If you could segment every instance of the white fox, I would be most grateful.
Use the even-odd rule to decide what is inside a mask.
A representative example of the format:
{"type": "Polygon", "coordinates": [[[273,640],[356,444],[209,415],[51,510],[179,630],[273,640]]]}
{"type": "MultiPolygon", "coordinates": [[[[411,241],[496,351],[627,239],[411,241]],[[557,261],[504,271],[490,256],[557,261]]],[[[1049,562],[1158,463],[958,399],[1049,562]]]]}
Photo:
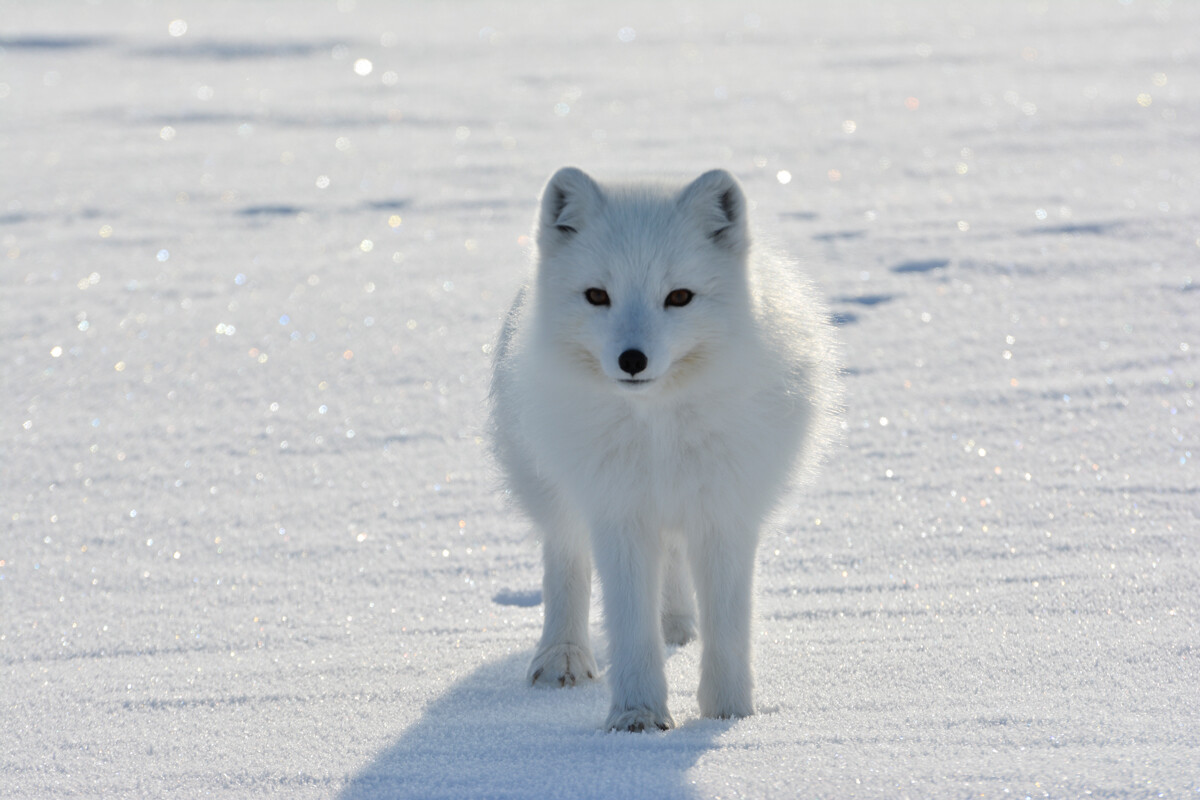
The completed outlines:
{"type": "Polygon", "coordinates": [[[544,630],[527,678],[534,684],[570,685],[599,675],[589,644],[588,619],[593,560],[602,584],[604,617],[610,645],[608,730],[671,729],[662,643],[685,644],[696,635],[696,602],[702,650],[698,706],[708,718],[753,715],[751,651],[752,582],[759,529],[793,473],[811,468],[832,427],[839,388],[833,341],[825,310],[790,263],[751,244],[744,193],[735,178],[724,170],[709,171],[684,188],[648,184],[600,185],[576,167],[558,170],[544,189],[536,225],[537,265],[533,281],[520,290],[500,334],[491,391],[494,447],[509,489],[540,530],[544,551],[544,630]]]}

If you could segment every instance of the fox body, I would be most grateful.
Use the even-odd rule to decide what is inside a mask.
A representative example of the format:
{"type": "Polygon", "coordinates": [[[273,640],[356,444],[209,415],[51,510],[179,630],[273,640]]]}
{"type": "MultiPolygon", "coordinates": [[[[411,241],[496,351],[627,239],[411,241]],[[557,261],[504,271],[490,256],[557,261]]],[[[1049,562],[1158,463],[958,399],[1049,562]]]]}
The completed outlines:
{"type": "Polygon", "coordinates": [[[602,185],[570,166],[557,172],[544,188],[536,224],[536,275],[519,293],[504,323],[496,351],[491,396],[494,449],[509,490],[540,531],[544,560],[544,629],[527,677],[534,684],[569,685],[598,676],[587,629],[593,568],[601,579],[612,699],[606,727],[619,730],[669,729],[674,724],[667,706],[663,643],[684,644],[699,633],[702,645],[699,706],[705,717],[735,717],[753,714],[751,651],[752,582],[759,529],[792,475],[811,468],[834,416],[837,376],[826,313],[790,263],[752,244],[743,190],[730,173],[714,169],[682,188],[656,184],[602,185]]]}

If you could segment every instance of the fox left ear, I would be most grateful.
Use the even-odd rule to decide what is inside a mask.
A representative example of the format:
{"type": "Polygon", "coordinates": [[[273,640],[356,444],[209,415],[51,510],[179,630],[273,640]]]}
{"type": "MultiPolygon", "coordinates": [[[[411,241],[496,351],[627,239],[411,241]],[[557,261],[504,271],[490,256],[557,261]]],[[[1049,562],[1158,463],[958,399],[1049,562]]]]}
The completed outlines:
{"type": "Polygon", "coordinates": [[[565,167],[560,169],[552,176],[543,190],[537,224],[537,240],[539,248],[546,253],[566,244],[588,223],[590,217],[603,202],[601,190],[592,178],[578,168],[565,167]]]}
{"type": "Polygon", "coordinates": [[[739,183],[733,175],[721,168],[703,174],[683,190],[678,201],[679,207],[695,219],[708,239],[721,248],[736,251],[744,250],[749,245],[749,238],[745,198],[739,183]]]}

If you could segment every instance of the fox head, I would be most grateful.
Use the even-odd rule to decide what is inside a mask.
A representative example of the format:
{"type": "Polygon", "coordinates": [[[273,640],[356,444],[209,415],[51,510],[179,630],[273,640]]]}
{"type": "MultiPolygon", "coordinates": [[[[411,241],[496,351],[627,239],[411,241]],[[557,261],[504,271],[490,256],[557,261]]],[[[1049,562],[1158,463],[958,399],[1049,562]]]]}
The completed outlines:
{"type": "Polygon", "coordinates": [[[537,313],[543,327],[540,335],[572,364],[615,391],[642,393],[664,392],[704,373],[704,368],[730,351],[729,344],[752,325],[747,274],[750,241],[744,195],[735,177],[723,170],[708,171],[682,189],[640,185],[600,185],[579,169],[567,166],[553,175],[543,191],[537,222],[537,313]]]}

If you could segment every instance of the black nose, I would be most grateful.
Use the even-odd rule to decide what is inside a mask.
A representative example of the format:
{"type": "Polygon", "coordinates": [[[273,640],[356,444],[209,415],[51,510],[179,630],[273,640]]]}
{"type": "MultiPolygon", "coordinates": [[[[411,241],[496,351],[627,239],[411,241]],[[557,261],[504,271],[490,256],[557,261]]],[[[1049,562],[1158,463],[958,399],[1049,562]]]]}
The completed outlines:
{"type": "Polygon", "coordinates": [[[646,368],[648,360],[646,355],[639,350],[634,349],[630,349],[623,352],[618,359],[618,363],[621,369],[632,376],[642,371],[646,368]]]}

